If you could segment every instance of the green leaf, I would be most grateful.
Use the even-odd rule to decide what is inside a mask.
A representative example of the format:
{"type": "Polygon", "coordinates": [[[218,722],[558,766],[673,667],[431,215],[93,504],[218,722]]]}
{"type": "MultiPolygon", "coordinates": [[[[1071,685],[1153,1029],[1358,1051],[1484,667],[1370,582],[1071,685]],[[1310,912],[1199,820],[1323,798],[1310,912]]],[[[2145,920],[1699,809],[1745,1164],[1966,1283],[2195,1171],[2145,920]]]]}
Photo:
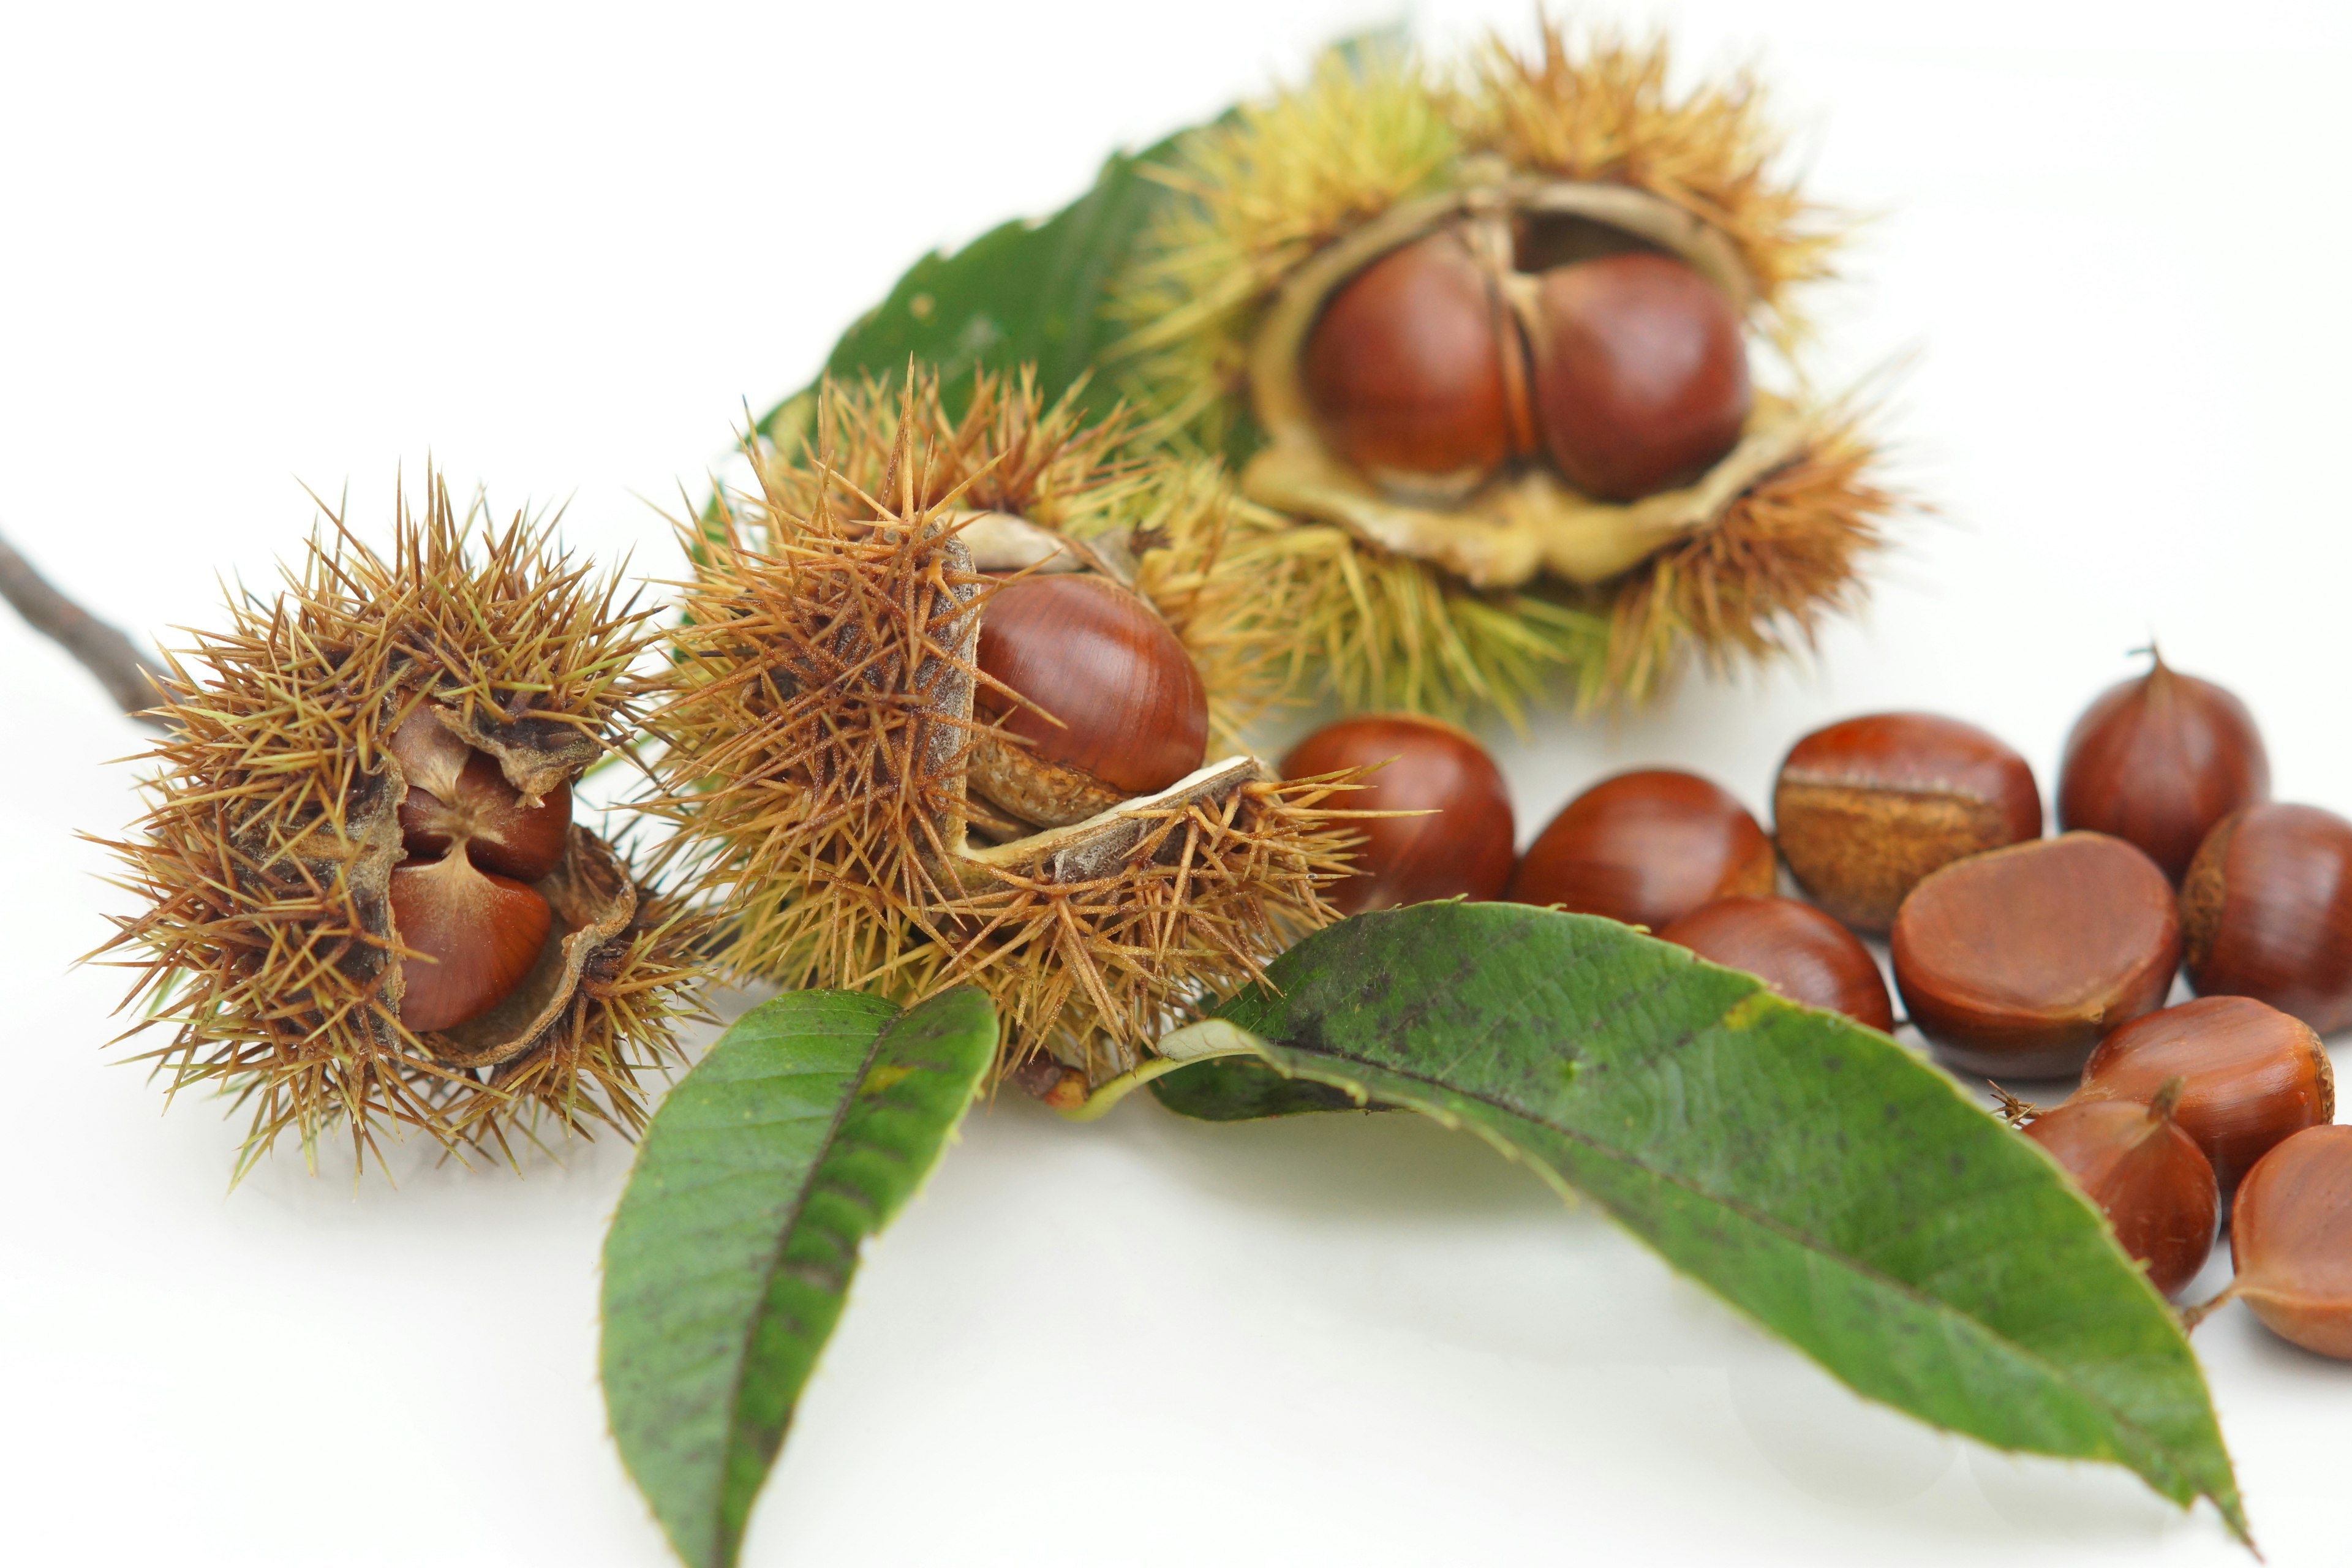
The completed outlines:
{"type": "Polygon", "coordinates": [[[1889,1039],[1838,1016],[1797,1007],[1742,975],[1604,920],[1502,904],[1435,904],[1356,918],[1312,936],[1270,965],[1267,984],[1219,1008],[1219,1016],[1263,1038],[1262,1056],[1279,1072],[1421,1112],[1475,1133],[1594,1200],[1668,1261],[1794,1344],[1861,1394],[2000,1447],[2124,1464],[2176,1504],[2209,1497],[2242,1540],[2247,1524],[2201,1373],[2176,1318],[2055,1163],[1889,1039]]]}
{"type": "Polygon", "coordinates": [[[881,1228],[919,1185],[972,1097],[995,1049],[996,1016],[981,992],[951,991],[905,1012],[859,994],[788,993],[747,1013],[671,1092],[650,1124],[604,1246],[601,1371],[610,1422],[622,1456],[682,1560],[699,1568],[733,1563],[750,1510],[776,1454],[803,1387],[837,1318],[865,1238],[881,1228]]]}
{"type": "Polygon", "coordinates": [[[1288,1077],[1259,1061],[1244,1058],[1215,1057],[1154,1080],[1148,1086],[1154,1096],[1170,1110],[1194,1119],[1214,1121],[1247,1121],[1308,1113],[1373,1109],[1345,1089],[1307,1079],[1288,1077]]]}
{"type": "MultiPolygon", "coordinates": [[[[1091,190],[1043,223],[1015,220],[991,230],[952,255],[926,255],[898,280],[885,300],[846,331],[824,367],[837,380],[904,374],[910,356],[935,366],[952,408],[977,366],[1007,371],[1032,363],[1048,404],[1097,364],[1119,329],[1105,316],[1108,290],[1165,189],[1140,173],[1145,164],[1169,159],[1172,139],[1137,154],[1116,153],[1107,162],[1091,190]]],[[[770,437],[810,416],[810,394],[804,390],[766,415],[758,428],[770,437]]],[[[1100,413],[1117,399],[1112,388],[1097,382],[1085,396],[1100,413]]]]}

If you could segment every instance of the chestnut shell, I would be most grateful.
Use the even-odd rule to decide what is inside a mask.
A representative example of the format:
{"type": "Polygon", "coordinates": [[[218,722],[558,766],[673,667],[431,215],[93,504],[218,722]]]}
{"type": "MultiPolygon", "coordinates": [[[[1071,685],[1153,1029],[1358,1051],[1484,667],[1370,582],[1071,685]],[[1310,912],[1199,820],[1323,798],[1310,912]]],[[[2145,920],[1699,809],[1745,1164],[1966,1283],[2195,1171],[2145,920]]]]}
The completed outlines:
{"type": "Polygon", "coordinates": [[[2231,1210],[2231,1253],[2236,1274],[2233,1290],[2271,1331],[2304,1349],[2337,1359],[2352,1361],[2352,1126],[2326,1125],[2305,1130],[2283,1142],[2258,1163],[2239,1187],[2231,1210]]]}
{"type": "Polygon", "coordinates": [[[2305,1127],[2331,1122],[2336,1112],[2333,1066],[2317,1036],[2303,1022],[2249,997],[2200,997],[2138,1017],[2106,1037],[2087,1059],[2074,1101],[2107,1099],[2148,1102],[2171,1078],[2183,1080],[2173,1118],[2204,1152],[2223,1191],[2231,1190],[2268,1150],[2305,1127]]]}
{"type": "Polygon", "coordinates": [[[1847,929],[1823,912],[1792,899],[1738,894],[1706,904],[1664,926],[1657,934],[1710,962],[1755,974],[1778,993],[1800,1004],[1842,1013],[1870,1027],[1890,1033],[1895,1026],[1893,1007],[1883,975],[1871,953],[1847,929]]]}
{"type": "Polygon", "coordinates": [[[2197,1144],[2168,1115],[2135,1101],[2070,1101],[2026,1126],[2023,1132],[2052,1154],[2105,1214],[2125,1250],[2146,1266],[2151,1284],[2168,1297],[2174,1295],[2201,1269],[2216,1237],[2220,1203],[2214,1173],[2197,1144]]]}
{"type": "Polygon", "coordinates": [[[2181,879],[2204,837],[2227,814],[2269,798],[2267,753],[2252,718],[2242,700],[2220,686],[2173,670],[2158,658],[2148,675],[2112,686],[2093,701],[2071,731],[2064,749],[2055,805],[2060,827],[2090,829],[2123,838],[2146,851],[2176,883],[2181,879]]]}
{"type": "Polygon", "coordinates": [[[1354,856],[1360,874],[1331,886],[1325,897],[1344,914],[1460,896],[1481,901],[1500,896],[1514,868],[1515,822],[1507,786],[1492,758],[1469,735],[1448,724],[1413,714],[1366,715],[1339,721],[1309,735],[1289,752],[1280,766],[1285,778],[1297,779],[1385,763],[1358,787],[1327,804],[1342,810],[1431,812],[1436,815],[1363,819],[1352,824],[1365,840],[1354,856]]]}
{"type": "Polygon", "coordinates": [[[1707,902],[1736,894],[1767,895],[1774,886],[1775,868],[1770,843],[1756,821],[1734,796],[1703,777],[1675,770],[1641,770],[1607,778],[1573,800],[1543,829],[1522,859],[1507,895],[1511,900],[1595,914],[1657,931],[1707,902]]]}
{"type": "Polygon", "coordinates": [[[2214,826],[2191,863],[2179,895],[2189,976],[2198,993],[2252,996],[2300,1019],[2323,1036],[2352,1026],[2352,822],[2315,806],[2267,803],[2234,813],[2214,826]]]}

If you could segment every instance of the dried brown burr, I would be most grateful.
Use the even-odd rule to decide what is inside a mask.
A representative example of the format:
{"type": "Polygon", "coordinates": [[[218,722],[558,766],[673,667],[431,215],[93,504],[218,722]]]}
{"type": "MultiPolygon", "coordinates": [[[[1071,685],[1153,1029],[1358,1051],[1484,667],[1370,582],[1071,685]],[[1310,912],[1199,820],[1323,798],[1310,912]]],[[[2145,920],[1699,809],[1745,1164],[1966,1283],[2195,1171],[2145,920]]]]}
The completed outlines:
{"type": "Polygon", "coordinates": [[[2201,1269],[2215,1239],[2220,1201],[2213,1171],[2196,1143],[2173,1120],[2172,1104],[2180,1088],[2176,1079],[2148,1104],[2120,1100],[2073,1101],[2040,1117],[2024,1132],[2051,1153],[2104,1213],[2125,1250],[2146,1267],[2151,1284],[2170,1298],[2201,1269]]]}
{"type": "Polygon", "coordinates": [[[2144,853],[2116,838],[2080,832],[1986,852],[1948,865],[1923,879],[1900,908],[1890,942],[1895,974],[1911,1020],[1955,1067],[1989,1076],[2055,1077],[2077,1072],[2104,1034],[2161,1005],[2179,963],[2181,942],[2169,884],[2144,853]]]}
{"type": "Polygon", "coordinates": [[[2324,1036],[2352,1025],[2352,822],[2319,807],[2267,803],[2242,809],[2217,824],[2204,840],[2181,883],[2179,904],[2189,980],[2199,993],[2252,996],[2298,1018],[2324,1036]]]}
{"type": "Polygon", "coordinates": [[[1775,871],[1769,839],[1737,799],[1706,779],[1675,770],[1645,770],[1621,774],[1600,783],[1570,803],[1529,846],[1506,896],[1517,902],[1559,907],[1658,930],[1715,899],[1739,894],[1764,895],[1773,890],[1775,871]]]}
{"type": "Polygon", "coordinates": [[[1361,819],[1355,825],[1364,838],[1354,858],[1360,874],[1330,888],[1328,900],[1344,914],[1459,896],[1483,901],[1500,896],[1514,868],[1515,825],[1507,787],[1491,757],[1467,733],[1440,721],[1411,714],[1383,714],[1341,720],[1309,735],[1284,759],[1282,775],[1294,781],[1367,767],[1379,768],[1336,803],[1348,810],[1422,812],[1433,815],[1361,819]]]}
{"type": "Polygon", "coordinates": [[[1813,907],[1787,898],[1743,895],[1714,900],[1669,923],[1657,933],[1662,939],[1685,947],[1710,962],[1755,974],[1775,991],[1799,1004],[1841,1012],[1870,1027],[1887,1032],[1895,1027],[1892,1003],[1875,959],[1846,928],[1813,907]]]}
{"type": "Polygon", "coordinates": [[[2060,827],[2091,829],[2123,838],[2145,850],[2177,884],[2206,835],[2225,815],[2269,798],[2269,766],[2260,734],[2245,704],[2221,686],[2175,672],[2157,656],[2148,675],[2112,686],[2091,704],[2068,735],[2055,802],[2060,827]]]}
{"type": "Polygon", "coordinates": [[[2083,1083],[2069,1102],[2100,1100],[2148,1100],[2171,1079],[2183,1080],[2174,1119],[2205,1153],[2223,1191],[2230,1191],[2271,1148],[2306,1127],[2332,1122],[2336,1105],[2333,1067],[2317,1036],[2302,1022],[2249,997],[2218,996],[2197,999],[2144,1016],[2106,1037],[2085,1062],[2083,1083]]]}
{"type": "Polygon", "coordinates": [[[1966,856],[2041,837],[2042,806],[2031,769],[2019,753],[1978,727],[1931,713],[1895,712],[1845,720],[1802,737],[1781,763],[1772,803],[1780,848],[1797,880],[1820,906],[1857,931],[1887,932],[1905,897],[1929,873],[1966,856]]]}

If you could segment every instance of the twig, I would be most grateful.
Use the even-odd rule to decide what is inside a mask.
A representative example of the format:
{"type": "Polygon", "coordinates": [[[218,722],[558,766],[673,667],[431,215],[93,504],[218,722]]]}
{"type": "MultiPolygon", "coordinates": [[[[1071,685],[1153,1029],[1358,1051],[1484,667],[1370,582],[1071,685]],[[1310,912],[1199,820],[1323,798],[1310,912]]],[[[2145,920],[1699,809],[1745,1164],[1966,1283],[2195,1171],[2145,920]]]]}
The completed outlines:
{"type": "Polygon", "coordinates": [[[94,676],[125,713],[152,725],[157,722],[144,715],[161,700],[155,679],[163,673],[155,661],[143,654],[122,632],[91,616],[47,583],[23,556],[0,536],[0,593],[32,626],[58,643],[94,676]]]}

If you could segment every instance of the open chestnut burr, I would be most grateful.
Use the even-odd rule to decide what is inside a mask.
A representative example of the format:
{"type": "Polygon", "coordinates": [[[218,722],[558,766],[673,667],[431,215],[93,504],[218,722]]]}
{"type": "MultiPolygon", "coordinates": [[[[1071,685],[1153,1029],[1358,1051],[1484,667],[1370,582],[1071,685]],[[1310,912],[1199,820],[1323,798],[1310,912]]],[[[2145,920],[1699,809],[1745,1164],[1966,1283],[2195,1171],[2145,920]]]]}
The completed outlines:
{"type": "Polygon", "coordinates": [[[2174,1121],[2173,1109],[2182,1087],[2178,1078],[2167,1081],[2147,1104],[2124,1100],[2071,1101],[2032,1121],[2023,1131],[2053,1156],[2105,1214],[2125,1250],[2146,1267],[2151,1285],[2169,1298],[2194,1278],[2210,1253],[2219,1217],[2219,1194],[2213,1171],[2196,1143],[2174,1121]]]}
{"type": "Polygon", "coordinates": [[[2315,806],[2263,803],[2226,816],[2210,831],[2183,879],[2179,899],[2189,977],[2198,993],[2251,996],[2294,1016],[2324,1036],[2352,1025],[2352,822],[2315,806]]]}
{"type": "Polygon", "coordinates": [[[2198,1311],[2199,1317],[2228,1300],[2242,1300],[2270,1331],[2307,1351],[2341,1360],[2352,1360],[2352,1126],[2330,1125],[2309,1128],[2288,1138],[2259,1161],[2240,1186],[2231,1209],[2231,1244],[2235,1277],[2223,1296],[2198,1311]]]}
{"type": "Polygon", "coordinates": [[[1695,480],[1736,445],[1753,402],[1738,313],[1723,292],[1684,260],[1648,249],[1630,249],[1523,272],[1510,229],[1474,217],[1462,219],[1383,255],[1332,293],[1307,338],[1299,368],[1307,400],[1333,448],[1366,473],[1405,492],[1466,493],[1507,458],[1542,454],[1581,491],[1624,501],[1695,480]]]}
{"type": "Polygon", "coordinates": [[[1985,852],[1946,866],[1921,879],[1901,906],[1890,939],[1894,972],[1911,1019],[1953,1066],[1987,1076],[2057,1077],[2077,1072],[2104,1034],[2161,1005],[2180,960],[2181,941],[2169,883],[2147,855],[2118,839],[2080,832],[1985,852]]]}
{"type": "Polygon", "coordinates": [[[1413,812],[1430,815],[1360,818],[1355,825],[1364,839],[1355,857],[1360,875],[1334,885],[1326,897],[1343,914],[1460,896],[1481,901],[1499,897],[1513,870],[1515,826],[1506,784],[1491,758],[1470,736],[1451,725],[1412,714],[1384,714],[1342,720],[1316,731],[1293,749],[1280,766],[1284,778],[1297,780],[1364,768],[1377,768],[1334,804],[1346,810],[1413,812]]]}
{"type": "Polygon", "coordinates": [[[2150,648],[2153,666],[2147,675],[2115,685],[2100,695],[2079,719],[2066,740],[2056,799],[2059,826],[2105,832],[2142,847],[2177,884],[2206,835],[2222,816],[2269,798],[2269,767],[2262,738],[2245,704],[2220,686],[2174,671],[2150,648]]]}
{"type": "Polygon", "coordinates": [[[1805,735],[1787,753],[1775,782],[1773,807],[1778,845],[1795,879],[1821,907],[1856,930],[1881,934],[1889,930],[1905,898],[1929,872],[1968,856],[2040,837],[2042,822],[2040,797],[2029,765],[2013,749],[1972,724],[1928,713],[1894,712],[1845,720],[1805,735]]]}
{"type": "Polygon", "coordinates": [[[1675,770],[1642,770],[1603,780],[1570,803],[1544,829],[1524,855],[1506,896],[1515,901],[1595,914],[1657,931],[1717,898],[1769,894],[1774,887],[1775,867],[1770,842],[1738,799],[1703,777],[1675,770]]]}
{"type": "Polygon", "coordinates": [[[1656,933],[1661,939],[1687,948],[1706,961],[1755,974],[1773,990],[1800,1004],[1840,1012],[1872,1028],[1891,1033],[1895,1020],[1885,981],[1872,954],[1849,931],[1823,912],[1792,899],[1738,894],[1712,901],[1670,922],[1656,933]]]}

